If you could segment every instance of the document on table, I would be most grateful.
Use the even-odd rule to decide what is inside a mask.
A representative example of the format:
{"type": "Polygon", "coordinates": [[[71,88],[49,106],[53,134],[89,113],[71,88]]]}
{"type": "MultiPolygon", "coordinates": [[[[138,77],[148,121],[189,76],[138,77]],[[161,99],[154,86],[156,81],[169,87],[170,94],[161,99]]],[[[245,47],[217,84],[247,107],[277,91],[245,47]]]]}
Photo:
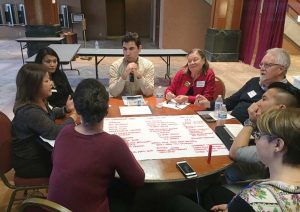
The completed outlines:
{"type": "MultiPolygon", "coordinates": [[[[214,111],[210,112],[209,114],[213,119],[218,120],[218,119],[216,116],[215,118],[214,111]]],[[[232,119],[236,118],[234,117],[228,113],[227,112],[227,116],[226,120],[232,119]]]]}
{"type": "Polygon", "coordinates": [[[237,136],[241,130],[242,130],[243,126],[242,124],[224,124],[225,128],[225,129],[229,135],[233,138],[237,137],[237,136]]]}
{"type": "MultiPolygon", "coordinates": [[[[225,128],[224,128],[231,137],[233,138],[237,137],[237,136],[241,130],[242,130],[243,126],[242,124],[224,124],[225,128]]],[[[250,139],[254,139],[255,138],[251,135],[250,139]]]]}
{"type": "Polygon", "coordinates": [[[139,115],[152,114],[152,113],[149,107],[147,106],[120,106],[120,114],[123,115],[139,115]]]}
{"type": "Polygon", "coordinates": [[[223,155],[228,155],[228,151],[224,144],[207,124],[197,115],[177,115],[175,116],[157,116],[129,117],[107,118],[104,119],[104,131],[109,133],[118,135],[126,141],[130,149],[138,160],[171,158],[192,157],[208,156],[209,145],[213,145],[212,152],[212,156],[223,155]]]}
{"type": "Polygon", "coordinates": [[[171,108],[177,110],[181,110],[183,109],[191,103],[185,103],[179,104],[174,100],[173,99],[170,101],[164,101],[162,104],[163,107],[171,108]]]}
{"type": "Polygon", "coordinates": [[[142,95],[137,95],[133,96],[122,96],[123,101],[124,105],[131,106],[137,106],[144,105],[146,104],[144,99],[142,95]]]}

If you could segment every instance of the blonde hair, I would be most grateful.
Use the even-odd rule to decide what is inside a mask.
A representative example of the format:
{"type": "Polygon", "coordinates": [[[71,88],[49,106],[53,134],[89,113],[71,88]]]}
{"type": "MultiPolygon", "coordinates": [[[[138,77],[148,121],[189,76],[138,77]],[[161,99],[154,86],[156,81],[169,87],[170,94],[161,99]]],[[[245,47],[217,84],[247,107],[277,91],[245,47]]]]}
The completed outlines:
{"type": "Polygon", "coordinates": [[[288,108],[286,109],[271,109],[264,113],[258,118],[257,122],[257,126],[260,132],[273,136],[280,138],[284,141],[285,148],[287,149],[283,157],[283,163],[293,165],[300,165],[300,156],[299,158],[300,152],[300,108],[288,108]]]}

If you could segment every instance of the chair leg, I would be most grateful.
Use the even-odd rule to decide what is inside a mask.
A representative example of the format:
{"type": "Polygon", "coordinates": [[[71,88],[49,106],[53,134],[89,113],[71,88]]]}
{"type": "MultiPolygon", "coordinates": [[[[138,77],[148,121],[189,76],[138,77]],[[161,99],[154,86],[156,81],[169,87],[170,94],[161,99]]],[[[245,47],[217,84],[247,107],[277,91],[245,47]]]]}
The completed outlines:
{"type": "Polygon", "coordinates": [[[12,206],[14,202],[17,190],[14,190],[11,195],[8,207],[7,208],[7,212],[10,212],[12,208],[12,206]]]}

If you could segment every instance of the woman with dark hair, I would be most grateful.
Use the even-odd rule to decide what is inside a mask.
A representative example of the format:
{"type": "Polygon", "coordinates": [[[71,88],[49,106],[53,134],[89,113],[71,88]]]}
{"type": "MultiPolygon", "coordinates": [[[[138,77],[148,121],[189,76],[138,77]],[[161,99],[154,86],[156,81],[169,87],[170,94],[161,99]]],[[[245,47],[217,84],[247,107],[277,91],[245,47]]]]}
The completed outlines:
{"type": "Polygon", "coordinates": [[[15,115],[12,124],[12,138],[13,166],[17,176],[25,178],[46,177],[50,176],[52,166],[51,161],[51,152],[44,148],[40,137],[47,139],[54,140],[62,128],[67,124],[72,123],[76,120],[77,116],[75,112],[71,113],[69,118],[66,119],[63,125],[55,125],[54,120],[57,116],[61,116],[60,110],[51,110],[45,100],[51,95],[51,90],[52,84],[47,70],[44,66],[37,64],[26,64],[22,66],[17,75],[16,80],[17,91],[13,110],[15,115]]]}
{"type": "Polygon", "coordinates": [[[94,211],[109,212],[109,203],[107,194],[109,185],[113,182],[116,170],[121,179],[135,187],[143,185],[145,176],[143,170],[129,149],[125,141],[117,135],[112,135],[103,131],[103,126],[104,118],[108,111],[108,105],[109,95],[105,88],[100,82],[95,79],[84,79],[77,87],[74,94],[74,105],[81,119],[81,124],[76,126],[70,125],[63,129],[56,140],[53,155],[53,168],[50,179],[49,186],[48,198],[68,208],[73,211],[94,211]]]}
{"type": "Polygon", "coordinates": [[[193,49],[187,54],[187,58],[188,62],[182,69],[178,71],[172,81],[171,85],[166,89],[165,94],[165,98],[169,101],[173,99],[178,103],[182,103],[187,102],[194,103],[195,99],[196,99],[196,95],[200,94],[206,97],[207,99],[212,100],[213,98],[213,94],[215,90],[215,76],[213,70],[209,68],[209,65],[203,51],[199,49],[193,49]]]}
{"type": "Polygon", "coordinates": [[[66,101],[71,101],[71,96],[69,96],[73,94],[73,91],[65,74],[62,70],[59,69],[60,60],[57,54],[53,49],[48,47],[43,47],[45,48],[40,49],[35,59],[35,63],[46,65],[49,75],[50,78],[53,82],[52,94],[48,99],[49,104],[53,107],[62,107],[69,103],[66,101]]]}

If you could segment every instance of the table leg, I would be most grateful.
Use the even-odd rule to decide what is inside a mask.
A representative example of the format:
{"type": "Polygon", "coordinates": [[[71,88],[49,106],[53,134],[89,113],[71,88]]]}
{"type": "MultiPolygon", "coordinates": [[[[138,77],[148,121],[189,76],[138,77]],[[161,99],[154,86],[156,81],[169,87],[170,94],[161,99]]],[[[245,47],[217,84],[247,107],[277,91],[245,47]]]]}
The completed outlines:
{"type": "Polygon", "coordinates": [[[96,79],[98,79],[98,68],[97,55],[95,55],[95,67],[96,75],[96,79]]]}
{"type": "Polygon", "coordinates": [[[24,58],[23,51],[22,42],[19,42],[20,46],[21,53],[22,57],[23,65],[24,63],[24,58]]]}

